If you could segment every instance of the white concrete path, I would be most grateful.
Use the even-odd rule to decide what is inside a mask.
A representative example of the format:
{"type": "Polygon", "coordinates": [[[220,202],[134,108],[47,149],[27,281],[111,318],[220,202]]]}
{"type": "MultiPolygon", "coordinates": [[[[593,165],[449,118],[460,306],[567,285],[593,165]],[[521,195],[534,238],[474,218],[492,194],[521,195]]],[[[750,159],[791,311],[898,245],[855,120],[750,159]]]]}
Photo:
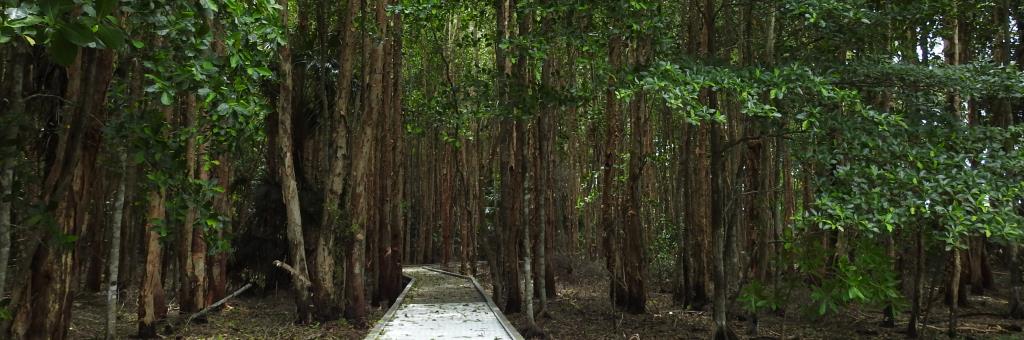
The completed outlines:
{"type": "Polygon", "coordinates": [[[366,337],[367,340],[403,339],[458,339],[519,340],[523,338],[508,322],[500,311],[486,295],[474,278],[423,267],[405,267],[402,272],[413,280],[393,306],[366,337]]]}

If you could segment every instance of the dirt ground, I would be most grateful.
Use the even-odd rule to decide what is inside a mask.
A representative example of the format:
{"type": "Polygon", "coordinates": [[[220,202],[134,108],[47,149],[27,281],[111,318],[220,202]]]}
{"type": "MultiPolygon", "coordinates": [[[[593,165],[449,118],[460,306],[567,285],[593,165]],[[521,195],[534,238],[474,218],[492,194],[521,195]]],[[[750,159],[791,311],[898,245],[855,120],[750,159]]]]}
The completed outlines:
{"type": "MultiPolygon", "coordinates": [[[[550,339],[709,339],[714,328],[710,309],[700,311],[688,310],[673,304],[671,294],[662,287],[649,287],[648,314],[634,315],[615,311],[608,299],[606,273],[600,263],[576,264],[573,275],[562,273],[557,279],[558,297],[548,302],[551,317],[540,317],[536,321],[550,339]]],[[[896,328],[882,327],[882,311],[865,308],[848,308],[835,315],[816,317],[794,312],[784,315],[761,315],[759,334],[753,337],[748,335],[749,322],[742,320],[740,308],[733,308],[730,313],[732,327],[741,338],[758,339],[904,339],[908,313],[900,313],[896,328]]],[[[1007,308],[1004,291],[994,290],[983,296],[971,296],[971,306],[961,309],[958,330],[962,339],[1024,339],[1022,331],[1023,320],[1006,319],[1001,316],[1007,308]]],[[[922,339],[946,338],[948,312],[940,297],[936,297],[930,312],[924,319],[927,325],[922,339]]],[[[492,288],[486,266],[479,266],[478,279],[489,294],[492,288]]],[[[519,330],[526,329],[527,319],[522,313],[507,316],[519,330]]],[[[794,310],[802,303],[810,303],[809,297],[797,297],[791,304],[794,310]]]]}
{"type": "MultiPolygon", "coordinates": [[[[206,322],[185,325],[174,302],[169,300],[168,319],[160,325],[160,336],[169,339],[362,339],[368,330],[356,329],[342,320],[323,324],[299,325],[294,324],[295,316],[294,302],[289,291],[281,290],[266,296],[254,296],[242,295],[229,301],[226,307],[218,312],[209,314],[206,322]]],[[[71,336],[75,339],[102,339],[105,331],[105,294],[89,294],[76,297],[72,313],[72,325],[71,336]]],[[[118,317],[117,334],[119,338],[133,338],[137,330],[137,294],[131,291],[127,299],[123,299],[118,317]]],[[[374,323],[384,314],[383,309],[371,307],[369,320],[374,323]]]]}

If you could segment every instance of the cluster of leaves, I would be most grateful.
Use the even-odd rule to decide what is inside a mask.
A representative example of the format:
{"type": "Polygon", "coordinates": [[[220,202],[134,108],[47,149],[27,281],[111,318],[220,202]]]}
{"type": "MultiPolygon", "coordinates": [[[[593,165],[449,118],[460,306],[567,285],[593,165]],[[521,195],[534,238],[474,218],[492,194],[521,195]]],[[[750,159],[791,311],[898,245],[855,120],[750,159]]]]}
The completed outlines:
{"type": "Polygon", "coordinates": [[[839,77],[841,74],[843,85],[866,89],[878,90],[896,88],[901,91],[916,92],[957,93],[965,97],[995,96],[1005,98],[1019,98],[1024,96],[1024,73],[1015,66],[1001,66],[986,62],[978,62],[962,65],[953,65],[941,64],[928,67],[913,64],[899,63],[857,62],[839,67],[829,72],[839,77]]]}
{"type": "MultiPolygon", "coordinates": [[[[4,13],[0,18],[0,44],[10,42],[15,39],[19,39],[32,46],[43,42],[52,59],[58,64],[69,65],[74,61],[80,48],[101,48],[122,49],[126,43],[125,35],[120,28],[121,20],[117,15],[119,0],[95,0],[77,1],[69,0],[47,1],[21,1],[3,0],[4,13]]],[[[130,8],[121,8],[121,12],[129,12],[130,8]]]]}
{"type": "Polygon", "coordinates": [[[873,110],[863,104],[859,92],[837,86],[835,78],[819,75],[806,67],[795,65],[767,70],[759,68],[734,68],[693,64],[684,66],[666,61],[658,61],[651,68],[631,78],[631,82],[622,86],[617,93],[620,98],[630,97],[638,91],[645,91],[656,95],[681,118],[692,124],[713,120],[725,123],[726,117],[722,110],[709,108],[701,98],[702,91],[710,90],[731,95],[741,104],[741,111],[750,117],[782,118],[784,113],[790,113],[790,120],[805,130],[817,129],[817,122],[828,120],[830,112],[841,111],[860,115],[883,127],[900,123],[899,117],[873,110]]]}
{"type": "Polygon", "coordinates": [[[945,241],[947,248],[959,246],[959,239],[968,234],[982,235],[1015,242],[1021,239],[1020,229],[1024,221],[1016,210],[1024,189],[1020,169],[1024,162],[1019,146],[1024,144],[1020,128],[953,127],[920,126],[897,128],[883,138],[873,135],[844,134],[832,142],[831,155],[819,155],[816,160],[825,166],[831,165],[831,172],[820,180],[822,191],[807,221],[828,229],[855,229],[873,233],[892,232],[897,228],[924,224],[938,226],[939,238],[945,241]],[[1005,148],[1007,141],[1016,147],[1005,148]]]}

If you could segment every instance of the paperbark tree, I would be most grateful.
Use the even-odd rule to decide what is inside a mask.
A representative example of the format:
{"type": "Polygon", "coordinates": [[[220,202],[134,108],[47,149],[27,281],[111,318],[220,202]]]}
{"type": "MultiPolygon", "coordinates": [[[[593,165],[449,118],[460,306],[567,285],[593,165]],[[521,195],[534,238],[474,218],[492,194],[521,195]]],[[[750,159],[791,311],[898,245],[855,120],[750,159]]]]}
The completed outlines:
{"type": "MultiPolygon", "coordinates": [[[[278,55],[280,62],[280,93],[277,103],[278,123],[276,140],[280,159],[279,168],[283,202],[286,210],[286,230],[289,246],[289,261],[293,269],[290,270],[296,303],[297,313],[297,322],[304,323],[311,321],[313,310],[309,277],[307,265],[300,204],[293,157],[292,122],[293,88],[291,48],[287,45],[278,48],[278,55]]],[[[287,0],[278,0],[281,25],[287,32],[289,26],[289,4],[287,0]]]]}

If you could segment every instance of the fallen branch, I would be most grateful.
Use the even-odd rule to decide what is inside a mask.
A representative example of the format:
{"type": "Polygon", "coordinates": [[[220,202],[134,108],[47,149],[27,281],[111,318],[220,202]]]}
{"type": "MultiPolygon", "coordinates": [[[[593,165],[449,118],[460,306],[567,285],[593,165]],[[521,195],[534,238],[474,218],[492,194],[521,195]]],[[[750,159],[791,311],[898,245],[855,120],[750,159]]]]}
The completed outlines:
{"type": "Polygon", "coordinates": [[[302,281],[305,285],[310,286],[312,285],[311,281],[307,278],[301,274],[295,269],[286,263],[285,263],[276,259],[273,263],[274,265],[287,271],[291,274],[292,277],[302,281]]]}
{"type": "MultiPolygon", "coordinates": [[[[959,326],[955,329],[958,331],[971,331],[981,333],[988,333],[1001,332],[1006,330],[1001,327],[997,326],[997,329],[983,329],[965,326],[959,326]]],[[[948,328],[941,328],[937,326],[929,325],[924,325],[928,328],[933,329],[940,331],[948,331],[948,328]]]]}
{"type": "Polygon", "coordinates": [[[186,324],[187,325],[191,323],[191,321],[197,318],[206,314],[210,311],[226,303],[230,299],[235,297],[243,292],[248,289],[252,287],[252,282],[247,284],[230,295],[222,299],[211,305],[192,315],[187,319],[186,324]]]}

